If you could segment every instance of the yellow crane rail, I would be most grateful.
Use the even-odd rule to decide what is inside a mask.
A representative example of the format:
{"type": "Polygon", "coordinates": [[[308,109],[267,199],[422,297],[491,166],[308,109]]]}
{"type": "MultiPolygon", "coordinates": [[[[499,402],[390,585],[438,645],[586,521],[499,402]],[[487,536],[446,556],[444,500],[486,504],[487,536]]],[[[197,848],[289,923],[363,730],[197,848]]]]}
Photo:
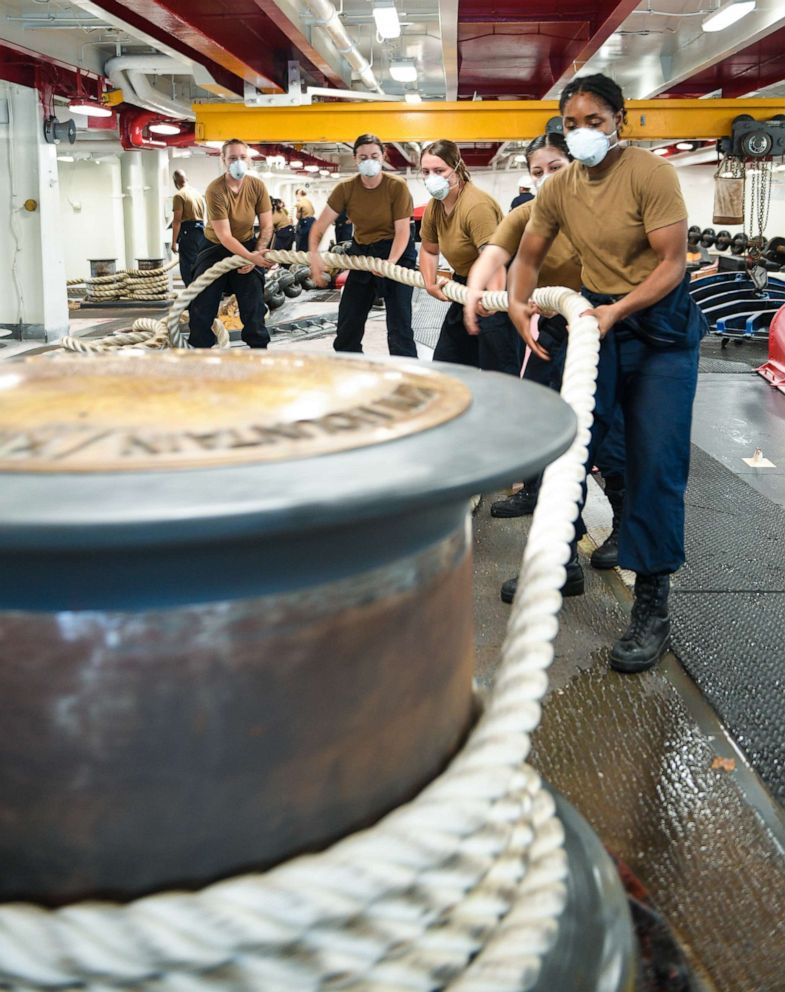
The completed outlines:
{"type": "MultiPolygon", "coordinates": [[[[227,103],[193,104],[196,115],[196,137],[198,141],[220,141],[235,137],[251,142],[291,143],[352,142],[359,134],[372,131],[385,141],[424,141],[447,138],[460,142],[490,142],[529,139],[543,132],[549,119],[559,114],[557,101],[459,101],[455,102],[432,102],[416,105],[389,102],[323,103],[293,107],[253,108],[227,103]]],[[[628,122],[623,137],[637,140],[712,139],[730,135],[732,120],[740,114],[747,113],[761,121],[785,112],[785,99],[656,99],[643,101],[631,101],[627,104],[628,122]]]]}

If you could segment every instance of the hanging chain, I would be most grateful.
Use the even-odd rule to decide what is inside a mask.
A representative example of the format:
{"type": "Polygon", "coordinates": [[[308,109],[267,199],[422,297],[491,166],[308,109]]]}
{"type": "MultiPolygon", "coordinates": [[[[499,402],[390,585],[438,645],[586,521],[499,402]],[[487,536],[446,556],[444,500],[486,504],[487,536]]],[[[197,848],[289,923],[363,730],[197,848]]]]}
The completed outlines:
{"type": "Polygon", "coordinates": [[[745,211],[745,233],[748,239],[746,263],[749,275],[758,290],[764,290],[768,282],[768,273],[761,261],[766,244],[764,232],[767,225],[771,198],[772,164],[770,159],[747,160],[746,165],[754,168],[745,170],[745,183],[750,182],[749,211],[745,211]]]}

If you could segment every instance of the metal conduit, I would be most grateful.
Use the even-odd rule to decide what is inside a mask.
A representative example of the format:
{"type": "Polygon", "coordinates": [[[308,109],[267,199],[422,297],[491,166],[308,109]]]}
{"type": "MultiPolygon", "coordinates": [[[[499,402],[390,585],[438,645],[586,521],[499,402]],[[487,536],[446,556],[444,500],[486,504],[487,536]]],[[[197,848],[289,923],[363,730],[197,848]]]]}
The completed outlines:
{"type": "Polygon", "coordinates": [[[333,4],[328,0],[302,0],[308,10],[316,19],[316,26],[327,34],[338,51],[358,74],[362,82],[368,89],[379,93],[383,91],[369,63],[361,53],[345,29],[333,4]]]}

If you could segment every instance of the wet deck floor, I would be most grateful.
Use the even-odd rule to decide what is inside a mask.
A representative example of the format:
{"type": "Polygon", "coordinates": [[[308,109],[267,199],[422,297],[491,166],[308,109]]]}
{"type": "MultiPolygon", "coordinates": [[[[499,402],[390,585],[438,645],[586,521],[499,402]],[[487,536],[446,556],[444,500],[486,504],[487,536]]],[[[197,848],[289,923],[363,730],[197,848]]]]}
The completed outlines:
{"type": "MultiPolygon", "coordinates": [[[[785,816],[738,753],[717,718],[675,658],[670,658],[653,672],[626,678],[608,670],[608,647],[624,627],[630,594],[619,573],[594,573],[584,558],[587,595],[565,601],[542,721],[533,740],[532,761],[590,822],[604,843],[636,872],[680,939],[703,988],[709,992],[785,992],[785,816]],[[714,760],[719,757],[736,763],[732,771],[714,760]]],[[[516,572],[529,519],[499,520],[489,517],[490,496],[485,497],[475,517],[475,608],[478,680],[486,689],[492,682],[509,610],[499,599],[499,585],[516,572]]],[[[102,312],[76,314],[83,332],[93,319],[103,333],[130,325],[130,315],[102,312]]],[[[387,354],[382,315],[368,323],[367,354],[387,354]]],[[[704,431],[703,446],[710,450],[711,403],[696,406],[697,432],[704,431]]],[[[305,350],[331,350],[329,337],[299,344],[305,350]]],[[[605,509],[596,490],[589,510],[600,523],[605,509]]],[[[37,348],[11,346],[4,350],[8,358],[37,348]]],[[[717,358],[718,347],[712,341],[707,348],[717,358]]]]}
{"type": "MultiPolygon", "coordinates": [[[[531,761],[587,818],[607,847],[634,870],[676,933],[705,989],[721,992],[782,992],[785,988],[785,823],[725,736],[722,728],[673,657],[653,672],[629,678],[608,670],[609,646],[623,628],[630,595],[618,576],[592,572],[585,561],[587,595],[565,601],[542,721],[534,737],[531,761]],[[734,772],[712,767],[716,757],[734,759],[734,772]],[[761,805],[763,816],[753,808],[749,799],[761,805]]],[[[486,497],[475,518],[475,613],[478,649],[478,677],[485,686],[492,681],[509,609],[498,598],[499,583],[516,572],[528,521],[491,519],[486,497]]]]}

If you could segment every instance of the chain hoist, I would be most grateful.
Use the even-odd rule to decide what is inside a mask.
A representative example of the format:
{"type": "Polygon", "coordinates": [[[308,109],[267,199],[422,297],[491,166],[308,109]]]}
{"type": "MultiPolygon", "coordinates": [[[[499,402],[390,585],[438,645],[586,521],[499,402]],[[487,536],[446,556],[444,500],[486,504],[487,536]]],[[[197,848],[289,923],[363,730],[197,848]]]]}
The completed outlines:
{"type": "Polygon", "coordinates": [[[745,181],[749,183],[749,209],[745,211],[745,233],[748,238],[746,264],[749,276],[757,290],[761,292],[768,286],[768,272],[761,260],[767,243],[764,233],[768,220],[771,196],[772,178],[772,162],[770,158],[746,160],[745,181]]]}

